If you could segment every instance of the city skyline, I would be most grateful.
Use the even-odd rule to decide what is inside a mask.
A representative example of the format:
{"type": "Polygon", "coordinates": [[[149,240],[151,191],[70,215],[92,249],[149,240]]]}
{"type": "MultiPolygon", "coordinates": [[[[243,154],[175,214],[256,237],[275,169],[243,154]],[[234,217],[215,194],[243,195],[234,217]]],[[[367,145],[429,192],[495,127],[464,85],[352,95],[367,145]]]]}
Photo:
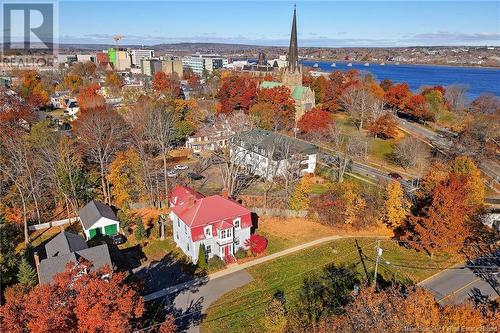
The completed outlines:
{"type": "MultiPolygon", "coordinates": [[[[59,6],[59,37],[61,43],[100,43],[111,44],[113,35],[118,33],[124,35],[123,44],[150,45],[165,43],[220,43],[271,46],[287,46],[294,2],[216,2],[212,1],[188,2],[155,1],[151,2],[123,1],[98,2],[92,1],[60,1],[59,6]]],[[[500,45],[500,30],[498,20],[500,9],[499,2],[477,2],[453,1],[435,2],[423,1],[417,2],[409,1],[387,2],[372,1],[366,2],[331,2],[297,1],[299,47],[390,47],[405,46],[500,45]]]]}

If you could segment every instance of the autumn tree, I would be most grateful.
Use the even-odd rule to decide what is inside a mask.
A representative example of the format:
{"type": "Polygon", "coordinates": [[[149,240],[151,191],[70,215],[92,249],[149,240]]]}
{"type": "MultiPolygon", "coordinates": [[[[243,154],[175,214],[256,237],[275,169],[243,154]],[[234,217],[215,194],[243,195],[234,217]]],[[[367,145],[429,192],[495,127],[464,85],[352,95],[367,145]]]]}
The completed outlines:
{"type": "Polygon", "coordinates": [[[97,66],[94,62],[88,61],[86,62],[78,62],[72,65],[70,69],[70,75],[73,75],[81,77],[85,82],[87,82],[94,78],[96,74],[97,66]]]}
{"type": "Polygon", "coordinates": [[[386,92],[384,98],[385,104],[389,107],[395,109],[401,110],[405,110],[408,101],[411,96],[411,92],[407,83],[402,83],[401,84],[397,84],[390,87],[386,92]]]}
{"type": "Polygon", "coordinates": [[[354,120],[357,127],[361,131],[368,120],[373,118],[382,113],[382,106],[368,85],[364,83],[361,84],[353,85],[344,90],[340,100],[343,107],[354,120]]]}
{"type": "Polygon", "coordinates": [[[380,82],[380,86],[386,93],[393,85],[393,83],[391,79],[385,78],[380,82]]]}
{"type": "Polygon", "coordinates": [[[111,204],[111,192],[109,178],[109,166],[117,152],[123,149],[129,140],[128,127],[122,116],[112,109],[103,108],[99,108],[89,112],[83,112],[74,123],[74,133],[78,136],[79,144],[82,148],[86,157],[92,162],[97,164],[100,176],[102,193],[105,203],[111,204]]]}
{"type": "Polygon", "coordinates": [[[451,111],[455,112],[459,112],[464,110],[466,105],[467,98],[466,93],[467,95],[467,86],[463,85],[450,85],[452,86],[447,86],[444,95],[446,101],[449,105],[451,111]]]}
{"type": "Polygon", "coordinates": [[[290,205],[291,209],[297,210],[301,210],[308,209],[310,200],[311,188],[313,184],[312,176],[308,175],[304,175],[296,184],[291,198],[290,199],[290,205]]]}
{"type": "Polygon", "coordinates": [[[273,298],[266,308],[264,315],[264,327],[266,332],[273,333],[281,333],[285,331],[287,321],[286,314],[286,309],[282,301],[278,299],[273,298]]]}
{"type": "Polygon", "coordinates": [[[178,332],[177,327],[175,323],[175,319],[173,315],[167,315],[166,319],[164,321],[160,326],[159,331],[158,333],[176,333],[178,332]]]}
{"type": "Polygon", "coordinates": [[[77,100],[79,107],[82,112],[87,111],[91,111],[105,107],[105,98],[96,92],[101,88],[99,84],[94,82],[81,87],[77,96],[77,100]]]}
{"type": "Polygon", "coordinates": [[[325,135],[328,131],[330,127],[333,123],[333,118],[332,114],[319,108],[313,108],[313,109],[305,113],[301,118],[298,123],[298,127],[302,133],[317,133],[325,135]]]}
{"type": "Polygon", "coordinates": [[[155,74],[152,82],[152,86],[155,91],[168,95],[173,98],[177,98],[181,96],[181,88],[179,78],[172,74],[167,74],[164,72],[160,71],[155,74]]]}
{"type": "Polygon", "coordinates": [[[405,194],[400,182],[392,181],[387,184],[386,189],[386,195],[383,207],[383,219],[386,224],[392,228],[399,227],[403,222],[405,218],[409,215],[410,211],[410,202],[405,198],[405,194]]]}
{"type": "Polygon", "coordinates": [[[73,93],[77,93],[80,88],[83,84],[83,81],[81,77],[77,75],[71,74],[69,74],[64,77],[63,86],[69,90],[73,93]]]}
{"type": "Polygon", "coordinates": [[[467,327],[476,330],[482,330],[498,319],[498,312],[488,312],[476,307],[470,302],[466,302],[460,305],[439,305],[435,300],[431,292],[420,288],[411,288],[406,291],[393,287],[378,292],[373,287],[363,286],[360,291],[352,292],[352,301],[344,308],[344,312],[339,315],[327,317],[320,323],[319,332],[344,332],[348,333],[361,332],[402,332],[414,329],[427,331],[439,327],[467,327]]]}
{"type": "Polygon", "coordinates": [[[73,263],[68,264],[65,272],[57,274],[53,283],[39,285],[28,292],[21,290],[16,286],[6,292],[6,303],[0,309],[0,322],[4,330],[11,332],[31,332],[35,333],[50,332],[117,332],[133,331],[136,320],[143,314],[143,300],[131,284],[127,282],[125,273],[117,272],[111,273],[109,268],[97,271],[91,271],[86,274],[81,274],[82,268],[91,264],[87,262],[80,262],[77,266],[73,263]],[[45,311],[40,311],[41,307],[45,311]]]}
{"type": "Polygon", "coordinates": [[[337,71],[333,71],[329,76],[329,77],[324,94],[323,103],[323,107],[326,111],[333,112],[338,111],[341,107],[341,98],[345,91],[347,89],[352,86],[357,85],[359,80],[357,71],[349,71],[345,72],[337,71]]]}
{"type": "Polygon", "coordinates": [[[382,116],[378,117],[374,122],[369,125],[368,130],[370,133],[376,137],[379,137],[385,139],[389,139],[394,138],[398,135],[397,129],[398,125],[397,121],[391,113],[387,113],[382,116]]]}
{"type": "Polygon", "coordinates": [[[258,91],[256,104],[251,107],[249,113],[255,119],[256,125],[267,130],[286,129],[290,129],[294,127],[295,113],[295,102],[292,98],[290,89],[282,85],[274,87],[261,89],[258,91]]]}
{"type": "Polygon", "coordinates": [[[7,135],[14,135],[14,132],[21,130],[22,131],[33,124],[38,120],[33,108],[17,95],[10,93],[8,89],[4,87],[0,87],[0,133],[7,135]]]}
{"type": "Polygon", "coordinates": [[[316,78],[313,81],[311,85],[311,89],[314,91],[315,95],[315,102],[318,104],[323,102],[325,98],[326,88],[327,90],[328,80],[322,75],[321,75],[316,78]]]}
{"type": "Polygon", "coordinates": [[[105,79],[105,83],[106,87],[108,87],[111,93],[111,94],[115,96],[119,94],[122,86],[123,86],[123,80],[121,76],[118,73],[114,72],[107,72],[106,75],[105,79]]]}
{"type": "Polygon", "coordinates": [[[483,93],[478,97],[473,100],[470,105],[470,109],[473,113],[477,114],[490,115],[500,112],[500,98],[490,93],[483,93]]]}
{"type": "Polygon", "coordinates": [[[393,157],[394,161],[402,167],[406,169],[417,167],[424,160],[425,156],[424,157],[425,152],[423,144],[417,140],[413,138],[406,137],[399,142],[395,145],[393,153],[393,157]]]}
{"type": "Polygon", "coordinates": [[[44,88],[41,81],[41,77],[36,70],[21,70],[19,73],[19,81],[15,89],[16,91],[29,105],[35,109],[47,104],[49,100],[49,96],[47,91],[44,88]]]}
{"type": "Polygon", "coordinates": [[[143,190],[144,183],[141,177],[141,164],[139,154],[134,149],[130,148],[128,149],[117,153],[115,158],[110,165],[108,178],[112,185],[112,193],[113,201],[117,207],[128,208],[132,203],[137,202],[142,198],[144,189],[143,190]]]}
{"type": "Polygon", "coordinates": [[[236,110],[241,110],[248,112],[250,108],[254,103],[257,95],[257,85],[254,79],[244,76],[233,75],[222,79],[222,83],[216,96],[219,98],[221,105],[220,112],[224,114],[230,114],[236,110]]]}
{"type": "Polygon", "coordinates": [[[429,109],[428,104],[424,96],[420,95],[413,95],[407,100],[406,105],[406,111],[413,117],[424,121],[433,120],[433,117],[429,109]]]}

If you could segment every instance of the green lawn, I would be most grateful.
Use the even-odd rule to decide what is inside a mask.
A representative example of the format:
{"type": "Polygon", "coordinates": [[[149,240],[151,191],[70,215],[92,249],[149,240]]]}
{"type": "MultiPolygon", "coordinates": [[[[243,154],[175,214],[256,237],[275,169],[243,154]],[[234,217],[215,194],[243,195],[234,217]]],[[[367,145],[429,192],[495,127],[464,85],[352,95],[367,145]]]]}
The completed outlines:
{"type": "MultiPolygon", "coordinates": [[[[297,296],[303,280],[308,275],[321,272],[322,268],[331,263],[339,265],[346,264],[355,264],[361,278],[365,278],[359,256],[353,238],[331,242],[324,245],[309,249],[249,268],[248,272],[255,278],[250,284],[229,293],[222,297],[208,309],[208,314],[202,324],[202,332],[263,332],[261,320],[266,307],[273,294],[278,290],[284,291],[288,308],[292,310],[297,301],[297,296]]],[[[436,255],[432,259],[425,254],[406,249],[389,240],[383,240],[380,245],[384,249],[383,260],[379,272],[381,278],[388,280],[395,280],[406,283],[419,281],[434,274],[439,270],[453,263],[449,257],[436,255]],[[420,269],[415,267],[426,267],[426,269],[420,269]],[[391,264],[384,263],[388,260],[391,264]]],[[[361,239],[359,243],[366,258],[365,263],[371,276],[374,266],[373,262],[375,247],[375,239],[361,239]]]]}
{"type": "Polygon", "coordinates": [[[368,150],[369,155],[377,160],[387,162],[390,155],[393,152],[395,141],[394,139],[385,140],[378,138],[369,141],[368,150]]]}

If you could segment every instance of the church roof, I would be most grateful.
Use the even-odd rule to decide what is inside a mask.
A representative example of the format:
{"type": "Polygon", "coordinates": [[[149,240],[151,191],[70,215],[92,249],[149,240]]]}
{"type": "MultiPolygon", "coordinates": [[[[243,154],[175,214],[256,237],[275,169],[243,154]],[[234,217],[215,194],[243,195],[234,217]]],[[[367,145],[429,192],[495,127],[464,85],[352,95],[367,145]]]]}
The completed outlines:
{"type": "MultiPolygon", "coordinates": [[[[302,100],[305,93],[309,88],[310,91],[310,87],[298,86],[287,86],[290,88],[291,92],[291,97],[296,101],[300,101],[302,100]]],[[[284,84],[279,82],[271,81],[263,81],[260,86],[261,89],[266,89],[273,88],[279,86],[283,86],[284,84]]]]}
{"type": "Polygon", "coordinates": [[[299,69],[298,52],[297,32],[296,15],[296,9],[294,6],[294,9],[292,25],[288,55],[288,64],[287,68],[289,72],[294,72],[299,69]]]}

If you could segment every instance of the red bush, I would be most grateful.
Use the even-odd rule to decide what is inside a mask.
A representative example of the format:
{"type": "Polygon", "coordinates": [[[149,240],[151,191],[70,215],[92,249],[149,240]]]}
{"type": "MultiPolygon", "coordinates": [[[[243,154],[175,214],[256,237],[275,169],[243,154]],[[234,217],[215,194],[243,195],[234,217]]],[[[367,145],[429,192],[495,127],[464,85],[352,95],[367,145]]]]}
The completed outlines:
{"type": "Polygon", "coordinates": [[[249,239],[248,238],[245,242],[245,246],[251,250],[252,254],[257,255],[263,253],[267,247],[268,243],[268,240],[264,237],[260,235],[252,234],[249,239]]]}

